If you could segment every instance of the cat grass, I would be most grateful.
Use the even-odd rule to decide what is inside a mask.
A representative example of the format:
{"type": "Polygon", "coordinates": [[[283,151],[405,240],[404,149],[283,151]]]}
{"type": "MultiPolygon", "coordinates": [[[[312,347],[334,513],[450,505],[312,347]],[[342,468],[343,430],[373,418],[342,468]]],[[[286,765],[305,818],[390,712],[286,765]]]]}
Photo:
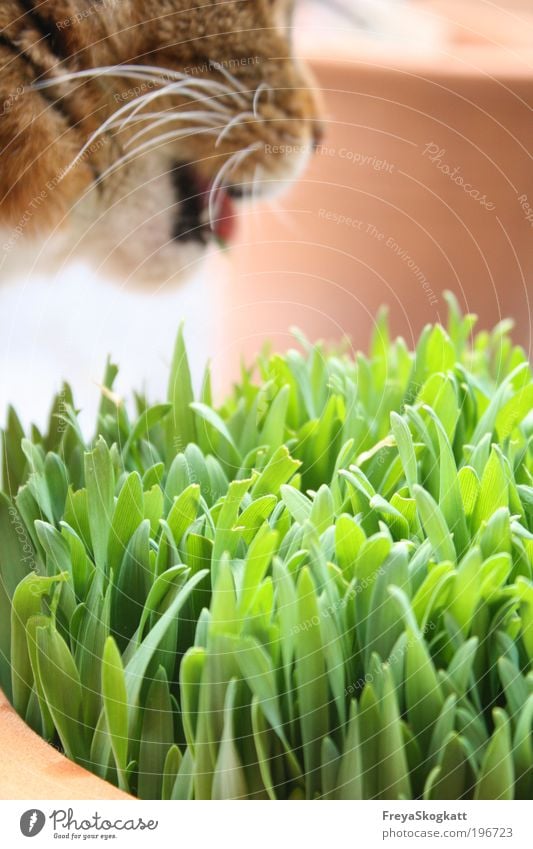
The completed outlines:
{"type": "Polygon", "coordinates": [[[261,355],[220,406],[213,403],[209,370],[195,398],[182,333],[178,334],[166,403],[152,404],[138,393],[133,416],[112,389],[118,369],[109,362],[93,441],[83,436],[68,385],[54,400],[48,429],[25,432],[12,409],[3,434],[3,492],[0,498],[0,682],[24,721],[74,761],[136,796],[148,799],[528,799],[532,794],[533,645],[533,379],[524,351],[512,345],[506,324],[475,336],[473,316],[462,316],[450,295],[448,327],[427,326],[412,353],[402,339],[391,341],[385,316],[379,316],[368,355],[311,344],[301,337],[287,354],[261,355]]]}

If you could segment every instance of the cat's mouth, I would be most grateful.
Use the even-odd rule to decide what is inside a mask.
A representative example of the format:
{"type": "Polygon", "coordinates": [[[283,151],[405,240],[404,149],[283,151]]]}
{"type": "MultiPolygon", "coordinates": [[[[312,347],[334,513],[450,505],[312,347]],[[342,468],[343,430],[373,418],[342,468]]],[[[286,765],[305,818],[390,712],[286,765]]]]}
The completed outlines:
{"type": "Polygon", "coordinates": [[[173,234],[174,240],[182,242],[192,241],[207,244],[214,239],[226,244],[231,239],[236,229],[237,213],[234,197],[238,196],[238,192],[233,192],[231,187],[215,187],[199,175],[194,166],[188,163],[177,163],[172,174],[178,202],[173,234]]]}

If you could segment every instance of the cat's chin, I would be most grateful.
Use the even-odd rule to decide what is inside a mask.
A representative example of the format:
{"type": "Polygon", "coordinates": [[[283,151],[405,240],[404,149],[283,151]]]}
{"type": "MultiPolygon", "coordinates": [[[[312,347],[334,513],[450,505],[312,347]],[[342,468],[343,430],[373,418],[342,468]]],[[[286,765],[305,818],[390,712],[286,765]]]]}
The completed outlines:
{"type": "Polygon", "coordinates": [[[176,162],[165,164],[158,161],[146,161],[132,173],[124,173],[118,185],[107,187],[103,198],[95,192],[71,220],[71,254],[84,258],[99,275],[125,285],[156,287],[179,284],[195,274],[212,245],[230,242],[235,231],[237,212],[234,202],[227,191],[202,180],[190,164],[176,162]]]}
{"type": "Polygon", "coordinates": [[[209,246],[193,241],[189,241],[179,244],[169,243],[152,252],[149,257],[132,256],[131,252],[118,250],[106,257],[99,267],[99,275],[121,287],[141,290],[147,288],[154,292],[176,288],[195,276],[201,268],[210,250],[209,246]]]}

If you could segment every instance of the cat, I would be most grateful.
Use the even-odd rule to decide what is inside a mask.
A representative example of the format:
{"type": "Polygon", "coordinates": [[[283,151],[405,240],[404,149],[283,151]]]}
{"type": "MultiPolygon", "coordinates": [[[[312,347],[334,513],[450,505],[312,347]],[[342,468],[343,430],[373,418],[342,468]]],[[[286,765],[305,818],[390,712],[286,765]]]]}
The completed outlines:
{"type": "Polygon", "coordinates": [[[214,240],[230,241],[234,227],[236,202],[281,190],[301,174],[321,136],[320,101],[308,70],[292,54],[292,0],[2,0],[0,11],[0,263],[6,269],[12,259],[38,265],[85,255],[98,270],[127,279],[158,283],[182,279],[195,266],[214,240]]]}

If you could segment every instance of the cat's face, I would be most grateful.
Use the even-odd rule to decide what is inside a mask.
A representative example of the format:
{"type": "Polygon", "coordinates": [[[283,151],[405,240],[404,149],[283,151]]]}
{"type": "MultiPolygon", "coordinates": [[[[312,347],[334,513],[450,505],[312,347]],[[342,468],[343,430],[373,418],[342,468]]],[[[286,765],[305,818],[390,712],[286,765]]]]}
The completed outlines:
{"type": "MultiPolygon", "coordinates": [[[[57,85],[50,86],[51,75],[42,78],[45,87],[33,96],[61,99],[61,111],[77,112],[64,136],[67,153],[59,159],[62,178],[44,205],[43,219],[61,234],[66,253],[89,252],[95,265],[121,276],[162,283],[183,277],[193,269],[212,241],[231,239],[237,204],[251,197],[277,193],[302,173],[320,133],[317,103],[306,73],[292,51],[292,0],[110,0],[76,5],[76,16],[60,16],[74,7],[65,1],[42,5],[53,10],[58,40],[68,57],[54,75],[80,71],[85,75],[57,80],[57,85]],[[61,200],[61,216],[54,215],[55,200],[61,200]]],[[[32,167],[39,176],[39,152],[32,167]]]]}

